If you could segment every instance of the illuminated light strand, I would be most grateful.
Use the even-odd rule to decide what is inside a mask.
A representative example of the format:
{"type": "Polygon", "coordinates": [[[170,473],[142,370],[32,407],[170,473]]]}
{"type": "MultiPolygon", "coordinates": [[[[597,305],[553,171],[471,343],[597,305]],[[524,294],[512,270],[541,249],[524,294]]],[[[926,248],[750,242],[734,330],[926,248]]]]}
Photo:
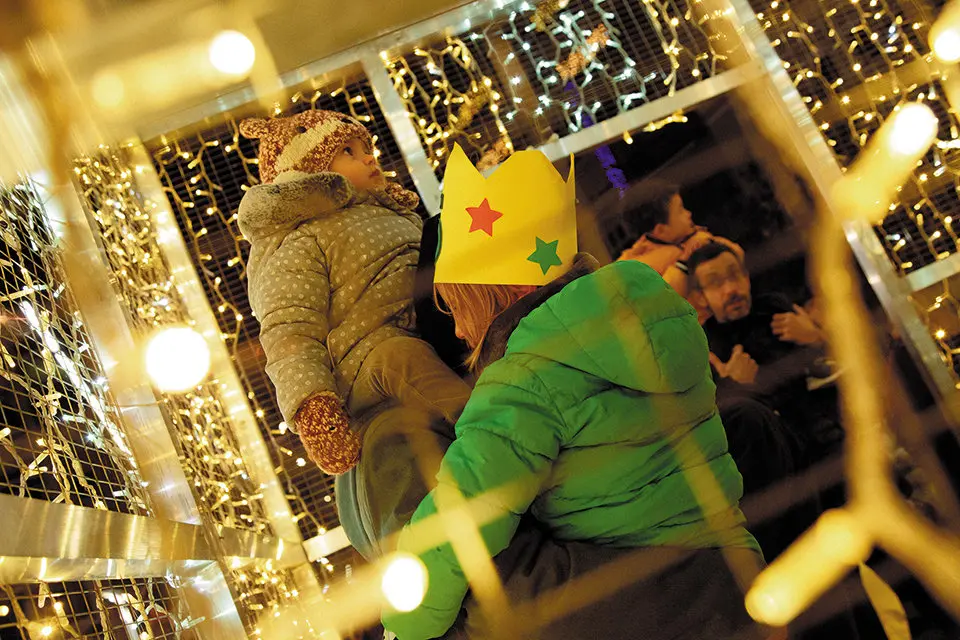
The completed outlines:
{"type": "Polygon", "coordinates": [[[380,54],[435,170],[440,173],[455,137],[475,161],[489,154],[483,164],[500,155],[494,146],[523,147],[536,146],[606,119],[662,96],[673,94],[677,88],[714,75],[726,57],[725,42],[706,27],[712,16],[693,22],[682,2],[646,0],[636,9],[602,0],[582,0],[572,3],[549,0],[535,5],[525,2],[512,6],[503,17],[448,40],[445,48],[427,51],[419,47],[408,55],[384,52],[380,54]],[[644,51],[642,44],[624,40],[623,30],[640,26],[642,43],[657,53],[654,59],[636,60],[629,51],[644,51]],[[460,69],[480,90],[475,95],[461,78],[447,77],[448,69],[460,69]],[[492,64],[493,72],[480,65],[480,56],[492,64]],[[575,100],[566,84],[575,81],[575,100]],[[464,59],[470,67],[464,71],[464,59]]]}
{"type": "Polygon", "coordinates": [[[475,56],[463,40],[448,35],[443,49],[415,49],[411,61],[404,57],[383,57],[385,67],[418,133],[428,159],[434,169],[439,169],[456,142],[468,150],[473,149],[476,155],[482,155],[491,146],[501,141],[511,153],[514,145],[500,114],[503,96],[494,86],[493,80],[481,70],[475,56]],[[483,122],[477,123],[477,116],[482,113],[491,120],[497,132],[490,138],[483,122]],[[446,69],[448,62],[457,74],[452,80],[446,69]],[[421,77],[429,79],[427,84],[422,84],[421,77]]]}
{"type": "MultiPolygon", "coordinates": [[[[77,184],[103,239],[105,257],[112,272],[117,275],[116,284],[121,302],[129,310],[132,329],[144,336],[159,327],[188,324],[191,320],[170,269],[165,262],[153,216],[157,215],[158,205],[141,197],[136,177],[138,171],[126,161],[123,152],[102,147],[99,156],[78,159],[75,170],[77,184]]],[[[213,378],[184,393],[163,393],[159,395],[167,419],[179,435],[174,440],[182,467],[192,487],[204,519],[219,527],[253,531],[260,535],[276,536],[263,504],[263,489],[251,481],[241,449],[234,435],[236,427],[223,399],[221,384],[213,378]]],[[[226,573],[238,598],[238,603],[248,630],[252,630],[263,611],[284,605],[296,597],[296,584],[288,572],[274,569],[271,562],[259,560],[241,568],[236,564],[227,567],[226,573]]]]}
{"type": "MultiPolygon", "coordinates": [[[[930,26],[921,16],[894,12],[887,0],[833,0],[823,5],[820,20],[807,23],[798,16],[788,0],[768,0],[769,10],[756,14],[823,135],[843,165],[848,165],[899,102],[919,100],[932,107],[940,120],[940,131],[932,149],[921,159],[906,185],[898,189],[898,197],[889,206],[887,218],[875,228],[894,266],[905,274],[932,260],[942,260],[956,253],[960,238],[953,222],[960,213],[954,185],[960,177],[960,121],[948,98],[927,43],[930,26]]],[[[936,337],[945,328],[942,322],[928,322],[928,327],[953,374],[960,384],[960,361],[954,365],[948,345],[955,334],[936,337]]]]}

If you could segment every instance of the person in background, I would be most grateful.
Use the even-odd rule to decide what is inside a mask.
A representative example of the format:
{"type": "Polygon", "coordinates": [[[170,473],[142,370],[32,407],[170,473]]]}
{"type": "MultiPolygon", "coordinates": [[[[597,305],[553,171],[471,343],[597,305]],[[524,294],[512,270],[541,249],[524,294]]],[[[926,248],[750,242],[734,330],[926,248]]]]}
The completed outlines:
{"type": "Polygon", "coordinates": [[[718,403],[722,408],[744,398],[762,403],[774,410],[803,450],[801,456],[807,463],[833,449],[842,437],[835,386],[831,382],[837,378],[827,356],[824,330],[805,309],[777,293],[754,294],[742,257],[726,244],[710,243],[691,254],[689,260],[691,296],[698,304],[709,309],[711,316],[703,325],[710,347],[710,358],[718,388],[718,403]]]}
{"type": "Polygon", "coordinates": [[[678,186],[664,181],[650,181],[651,190],[645,203],[625,216],[625,221],[629,229],[640,236],[638,240],[620,255],[619,260],[635,260],[652,267],[681,295],[695,306],[701,323],[710,317],[710,310],[689,298],[687,261],[692,253],[709,242],[719,242],[728,246],[742,258],[744,253],[741,247],[732,241],[713,235],[704,227],[695,225],[690,211],[686,209],[678,186]]]}

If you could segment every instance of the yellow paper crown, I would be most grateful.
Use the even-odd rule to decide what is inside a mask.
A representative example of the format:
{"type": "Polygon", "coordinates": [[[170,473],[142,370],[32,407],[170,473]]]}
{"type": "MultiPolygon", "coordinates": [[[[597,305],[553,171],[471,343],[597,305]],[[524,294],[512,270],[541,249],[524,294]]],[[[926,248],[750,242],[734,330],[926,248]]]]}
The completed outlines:
{"type": "Polygon", "coordinates": [[[441,243],[435,274],[435,283],[543,285],[565,273],[572,264],[577,251],[575,187],[573,157],[566,183],[543,152],[535,150],[520,151],[512,155],[488,179],[481,176],[459,145],[455,145],[445,169],[443,204],[441,214],[441,243]]]}

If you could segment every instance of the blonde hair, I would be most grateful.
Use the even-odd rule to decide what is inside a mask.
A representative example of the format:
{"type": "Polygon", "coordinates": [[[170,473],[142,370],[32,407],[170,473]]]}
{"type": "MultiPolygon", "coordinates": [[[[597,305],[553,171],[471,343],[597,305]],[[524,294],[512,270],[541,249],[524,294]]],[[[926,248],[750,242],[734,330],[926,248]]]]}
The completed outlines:
{"type": "Polygon", "coordinates": [[[434,285],[434,299],[439,309],[454,318],[458,331],[472,351],[465,361],[471,372],[476,370],[485,339],[492,323],[499,315],[535,288],[525,286],[447,283],[439,283],[434,285]]]}

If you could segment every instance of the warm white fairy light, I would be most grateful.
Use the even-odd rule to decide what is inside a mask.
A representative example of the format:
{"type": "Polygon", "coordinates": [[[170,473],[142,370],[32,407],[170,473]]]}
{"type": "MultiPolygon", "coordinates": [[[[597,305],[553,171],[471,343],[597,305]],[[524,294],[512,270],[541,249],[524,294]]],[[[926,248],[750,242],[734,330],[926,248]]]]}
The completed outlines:
{"type": "Polygon", "coordinates": [[[145,355],[147,371],[159,389],[170,392],[184,391],[194,387],[208,374],[210,366],[210,352],[205,340],[199,333],[188,327],[170,327],[157,332],[150,340],[145,355]]]}
{"type": "Polygon", "coordinates": [[[427,573],[424,564],[418,557],[408,554],[398,554],[387,563],[381,582],[381,590],[388,603],[397,611],[408,612],[415,610],[422,602],[427,590],[427,573]]]}
{"type": "Polygon", "coordinates": [[[256,49],[248,37],[238,31],[225,31],[216,35],[209,46],[208,53],[211,64],[220,71],[226,74],[240,76],[247,74],[252,68],[256,58],[256,49]]]}
{"type": "MultiPolygon", "coordinates": [[[[116,279],[121,300],[130,312],[132,328],[146,337],[161,327],[187,324],[190,320],[169,268],[165,263],[154,218],[156,207],[142,198],[135,180],[136,171],[126,163],[123,152],[104,148],[101,156],[79,160],[75,171],[77,183],[106,245],[105,256],[116,279]]],[[[214,525],[252,531],[271,536],[275,535],[263,505],[263,492],[249,477],[242,453],[234,435],[235,426],[221,395],[222,387],[218,381],[210,380],[190,385],[186,393],[164,393],[162,397],[176,434],[183,468],[193,488],[200,510],[214,525]]],[[[238,595],[240,608],[248,625],[253,624],[262,610],[287,603],[293,598],[294,582],[287,572],[274,568],[273,563],[257,561],[244,566],[231,565],[227,575],[238,595]]],[[[195,345],[187,350],[189,356],[207,346],[204,338],[192,330],[186,330],[195,345]]],[[[192,377],[209,366],[209,354],[207,350],[204,367],[197,367],[192,377]]],[[[173,359],[173,365],[183,367],[182,354],[173,359]]],[[[261,410],[256,414],[258,419],[266,419],[261,410]]]]}

